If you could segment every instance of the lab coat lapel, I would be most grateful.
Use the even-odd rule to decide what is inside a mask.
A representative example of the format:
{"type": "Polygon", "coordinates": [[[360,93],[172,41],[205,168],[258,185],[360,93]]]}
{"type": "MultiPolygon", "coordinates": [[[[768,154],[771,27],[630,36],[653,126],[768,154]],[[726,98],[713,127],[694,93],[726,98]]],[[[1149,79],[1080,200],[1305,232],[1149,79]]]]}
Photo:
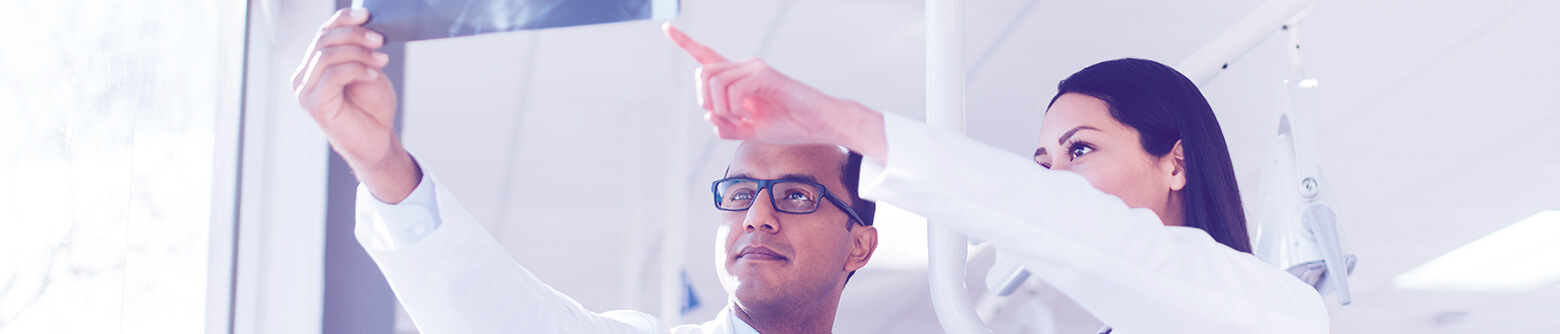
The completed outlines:
{"type": "MultiPolygon", "coordinates": [[[[699,325],[697,333],[708,334],[736,334],[734,321],[741,321],[734,317],[731,311],[731,305],[724,308],[712,319],[699,325]]],[[[674,330],[674,334],[687,334],[692,333],[681,330],[674,330]]]]}

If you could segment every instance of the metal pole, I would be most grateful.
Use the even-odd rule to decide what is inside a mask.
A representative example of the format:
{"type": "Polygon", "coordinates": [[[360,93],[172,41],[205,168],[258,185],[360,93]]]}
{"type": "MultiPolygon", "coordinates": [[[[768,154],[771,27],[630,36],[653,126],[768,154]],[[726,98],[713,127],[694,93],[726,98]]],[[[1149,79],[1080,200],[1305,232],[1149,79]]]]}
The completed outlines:
{"type": "MultiPolygon", "coordinates": [[[[964,0],[927,0],[925,4],[926,26],[926,121],[929,125],[963,134],[965,129],[964,104],[966,75],[963,62],[964,0]]],[[[977,315],[964,283],[967,246],[968,242],[965,236],[940,224],[930,223],[928,227],[928,277],[934,309],[945,333],[990,333],[977,315]]]]}
{"type": "Polygon", "coordinates": [[[1212,79],[1232,62],[1285,26],[1292,24],[1303,18],[1317,4],[1318,0],[1269,0],[1232,25],[1214,39],[1194,53],[1175,68],[1180,71],[1195,83],[1201,85],[1212,79]]]}
{"type": "Polygon", "coordinates": [[[686,225],[689,218],[687,201],[690,197],[689,174],[691,159],[688,148],[689,124],[680,112],[691,107],[668,109],[677,115],[664,118],[669,122],[666,126],[670,133],[665,172],[666,195],[663,199],[664,214],[660,247],[659,288],[659,319],[670,327],[683,323],[681,310],[686,294],[686,288],[682,279],[686,246],[686,225]]]}

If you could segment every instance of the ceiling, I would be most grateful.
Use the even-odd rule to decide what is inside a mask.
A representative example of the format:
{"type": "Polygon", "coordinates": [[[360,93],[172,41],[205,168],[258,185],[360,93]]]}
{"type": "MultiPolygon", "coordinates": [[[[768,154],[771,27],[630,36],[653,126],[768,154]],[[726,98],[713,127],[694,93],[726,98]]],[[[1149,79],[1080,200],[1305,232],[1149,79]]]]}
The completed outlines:
{"type": "MultiPolygon", "coordinates": [[[[1306,71],[1317,80],[1317,159],[1334,190],[1360,264],[1352,280],[1355,304],[1330,307],[1335,333],[1560,332],[1560,284],[1520,293],[1400,290],[1391,285],[1394,276],[1538,211],[1560,209],[1560,54],[1560,0],[1431,1],[1323,1],[1302,26],[1306,71]]],[[[667,219],[682,217],[684,269],[704,305],[685,317],[689,322],[710,318],[725,298],[713,271],[713,211],[708,208],[705,182],[718,177],[736,143],[714,139],[691,100],[693,62],[665,41],[653,21],[418,42],[407,46],[405,137],[414,154],[536,275],[595,311],[630,307],[654,313],[661,238],[667,219]]],[[[1132,56],[1177,64],[1258,5],[1260,1],[1095,1],[967,0],[968,136],[1019,155],[1032,150],[1043,110],[1059,79],[1094,62],[1132,56]]],[[[924,110],[923,2],[895,0],[685,1],[676,25],[733,59],[757,55],[789,75],[836,96],[857,100],[875,109],[920,118],[924,110]]],[[[1288,70],[1284,36],[1275,34],[1201,87],[1221,120],[1247,203],[1253,203],[1257,173],[1285,95],[1278,81],[1288,70]]],[[[850,333],[940,332],[929,303],[924,269],[869,265],[847,287],[835,330],[850,333]]],[[[1029,298],[1053,310],[1060,334],[1095,330],[1100,323],[1057,293],[1041,288],[1029,298]]],[[[914,239],[892,239],[882,245],[898,258],[916,258],[914,239]]],[[[921,224],[887,221],[878,223],[884,232],[915,236],[921,224]]]]}

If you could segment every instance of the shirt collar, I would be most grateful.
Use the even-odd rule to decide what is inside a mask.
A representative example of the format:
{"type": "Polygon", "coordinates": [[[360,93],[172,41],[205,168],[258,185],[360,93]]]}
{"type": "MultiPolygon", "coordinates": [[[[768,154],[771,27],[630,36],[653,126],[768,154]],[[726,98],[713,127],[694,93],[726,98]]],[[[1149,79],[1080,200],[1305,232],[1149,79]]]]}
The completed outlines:
{"type": "Polygon", "coordinates": [[[733,334],[760,334],[750,325],[737,316],[735,311],[730,309],[733,306],[728,306],[728,310],[727,314],[730,325],[733,334]]]}

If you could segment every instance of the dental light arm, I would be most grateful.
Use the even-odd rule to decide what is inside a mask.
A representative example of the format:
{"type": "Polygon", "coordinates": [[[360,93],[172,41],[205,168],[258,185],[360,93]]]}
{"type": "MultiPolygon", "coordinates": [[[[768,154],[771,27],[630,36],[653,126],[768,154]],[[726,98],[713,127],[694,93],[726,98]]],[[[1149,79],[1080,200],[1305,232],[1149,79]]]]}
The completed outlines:
{"type": "Polygon", "coordinates": [[[1215,77],[1232,62],[1285,26],[1291,26],[1303,19],[1319,0],[1269,0],[1232,25],[1176,67],[1181,72],[1197,84],[1203,84],[1215,77]]]}
{"type": "MultiPolygon", "coordinates": [[[[1315,135],[1315,89],[1318,83],[1305,74],[1300,23],[1314,6],[1316,1],[1289,1],[1272,0],[1257,10],[1253,16],[1265,16],[1267,25],[1279,24],[1278,18],[1286,17],[1279,26],[1287,36],[1290,72],[1284,83],[1290,102],[1289,107],[1281,114],[1277,137],[1270,148],[1270,157],[1263,169],[1263,183],[1260,190],[1261,201],[1253,231],[1254,254],[1273,265],[1288,271],[1315,288],[1323,295],[1335,290],[1340,304],[1349,305],[1352,300],[1347,280],[1356,258],[1346,251],[1339,226],[1340,216],[1316,162],[1315,135]],[[1269,5],[1298,11],[1293,16],[1267,12],[1269,5]]],[[[1218,42],[1194,55],[1187,64],[1202,64],[1203,68],[1191,67],[1183,68],[1184,72],[1210,76],[1193,78],[1200,83],[1212,78],[1207,64],[1218,63],[1221,70],[1234,58],[1219,61],[1200,59],[1195,55],[1239,55],[1228,51],[1210,51],[1218,42]]],[[[1219,40],[1235,40],[1235,34],[1226,31],[1219,40]]]]}
{"type": "Polygon", "coordinates": [[[1315,158],[1315,81],[1305,75],[1301,44],[1300,24],[1317,4],[1318,0],[1270,0],[1233,25],[1177,67],[1195,83],[1207,83],[1236,59],[1269,37],[1276,28],[1286,33],[1290,58],[1290,75],[1284,82],[1289,94],[1291,108],[1281,115],[1279,136],[1274,145],[1273,157],[1264,169],[1264,175],[1276,174],[1278,179],[1265,178],[1263,182],[1279,184],[1262,188],[1264,203],[1254,236],[1255,254],[1266,261],[1294,274],[1324,294],[1331,290],[1336,291],[1340,303],[1346,305],[1352,302],[1346,274],[1352,270],[1356,258],[1345,251],[1338,225],[1339,217],[1330,196],[1322,195],[1324,185],[1315,158]],[[1346,273],[1332,276],[1327,273],[1346,273]]]}
{"type": "MultiPolygon", "coordinates": [[[[964,0],[927,0],[925,4],[926,18],[926,120],[929,125],[962,134],[964,133],[964,91],[966,77],[962,52],[964,48],[964,0]]],[[[964,283],[968,241],[965,235],[939,224],[928,224],[928,277],[934,310],[945,333],[991,333],[977,315],[964,283]]]]}

